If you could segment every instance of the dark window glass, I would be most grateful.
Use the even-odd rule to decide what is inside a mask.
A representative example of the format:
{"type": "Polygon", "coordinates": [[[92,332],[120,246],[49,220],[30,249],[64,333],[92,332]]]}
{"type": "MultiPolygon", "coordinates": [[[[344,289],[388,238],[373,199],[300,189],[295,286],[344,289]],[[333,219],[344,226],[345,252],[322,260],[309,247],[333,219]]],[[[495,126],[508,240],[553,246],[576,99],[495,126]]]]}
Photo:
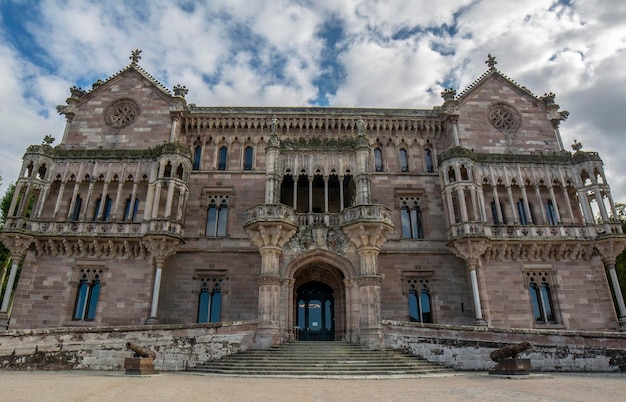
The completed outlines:
{"type": "Polygon", "coordinates": [[[204,286],[199,296],[199,301],[198,312],[197,323],[204,323],[209,322],[209,313],[210,299],[210,295],[206,286],[204,286]]]}
{"type": "Polygon", "coordinates": [[[545,205],[546,209],[546,212],[548,220],[548,224],[551,225],[557,225],[558,221],[555,208],[552,202],[552,200],[548,200],[545,205]]]}
{"type": "Polygon", "coordinates": [[[543,322],[545,321],[542,310],[540,304],[540,295],[538,287],[536,283],[531,283],[529,286],[529,291],[531,302],[534,317],[537,322],[543,322]]]}
{"type": "Polygon", "coordinates": [[[434,166],[433,164],[431,151],[430,149],[426,149],[425,152],[426,170],[430,173],[434,172],[434,166]]]}
{"type": "Polygon", "coordinates": [[[220,322],[221,318],[221,302],[222,298],[221,294],[221,290],[218,283],[215,288],[212,295],[211,299],[210,316],[210,322],[220,322]]]}
{"type": "Polygon", "coordinates": [[[96,310],[100,292],[101,287],[100,282],[98,278],[96,278],[91,285],[89,295],[87,302],[85,320],[89,321],[93,321],[95,318],[96,310]]]}
{"type": "Polygon", "coordinates": [[[85,274],[81,280],[78,286],[77,296],[75,306],[73,318],[75,320],[82,320],[84,316],[84,313],[88,296],[89,285],[85,274]]]}
{"type": "Polygon", "coordinates": [[[400,159],[400,164],[402,173],[403,172],[408,172],[409,168],[408,164],[408,160],[407,151],[404,149],[400,149],[399,155],[400,159]]]}
{"type": "Polygon", "coordinates": [[[78,221],[80,217],[80,213],[82,205],[82,199],[79,194],[76,198],[74,206],[74,210],[72,212],[71,220],[76,221],[78,221]]]}
{"type": "Polygon", "coordinates": [[[202,148],[201,146],[197,146],[194,148],[194,152],[192,168],[194,170],[199,170],[200,166],[201,156],[202,152],[202,148]]]}
{"type": "Polygon", "coordinates": [[[227,158],[228,151],[227,147],[223,146],[219,148],[218,166],[218,170],[226,170],[227,158]]]}
{"type": "Polygon", "coordinates": [[[521,225],[528,225],[529,223],[525,208],[524,209],[524,204],[523,200],[520,199],[517,203],[517,208],[521,225]]]}
{"type": "Polygon", "coordinates": [[[91,220],[96,220],[99,213],[99,212],[101,205],[101,200],[99,197],[96,201],[95,210],[94,209],[93,219],[91,220]]]}
{"type": "Polygon", "coordinates": [[[375,171],[378,172],[382,172],[383,170],[382,152],[380,148],[376,148],[375,150],[374,148],[375,167],[375,171]]]}
{"type": "Polygon", "coordinates": [[[249,146],[245,148],[244,155],[244,170],[252,170],[253,158],[253,148],[249,146]]]}

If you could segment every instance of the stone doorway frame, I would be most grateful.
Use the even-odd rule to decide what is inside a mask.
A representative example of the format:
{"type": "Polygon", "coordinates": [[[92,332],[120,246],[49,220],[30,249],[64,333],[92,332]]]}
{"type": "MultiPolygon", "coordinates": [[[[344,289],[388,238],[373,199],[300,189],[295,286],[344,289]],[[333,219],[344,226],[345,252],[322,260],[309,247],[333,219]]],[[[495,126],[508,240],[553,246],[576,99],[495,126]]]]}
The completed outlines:
{"type": "Polygon", "coordinates": [[[281,311],[282,325],[286,339],[293,341],[297,340],[296,322],[297,314],[297,295],[296,291],[301,285],[313,281],[321,282],[332,288],[334,297],[335,335],[335,341],[356,341],[359,333],[359,323],[358,310],[359,306],[358,289],[355,278],[355,270],[352,263],[344,258],[328,251],[322,250],[317,250],[301,255],[292,260],[285,269],[285,278],[284,282],[285,290],[281,311]]]}

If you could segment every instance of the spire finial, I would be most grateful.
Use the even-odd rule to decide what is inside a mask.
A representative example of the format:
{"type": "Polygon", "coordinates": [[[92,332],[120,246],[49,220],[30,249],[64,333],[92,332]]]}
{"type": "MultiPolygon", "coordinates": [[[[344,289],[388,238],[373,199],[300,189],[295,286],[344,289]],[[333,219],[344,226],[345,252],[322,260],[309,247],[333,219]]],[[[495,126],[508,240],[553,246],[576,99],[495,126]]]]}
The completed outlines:
{"type": "Polygon", "coordinates": [[[495,68],[496,63],[497,65],[496,57],[491,55],[492,54],[488,54],[488,59],[484,62],[488,65],[489,69],[494,70],[495,68]]]}
{"type": "Polygon", "coordinates": [[[138,62],[141,58],[140,53],[141,55],[142,50],[136,49],[131,52],[130,61],[131,59],[131,64],[137,64],[138,62]]]}

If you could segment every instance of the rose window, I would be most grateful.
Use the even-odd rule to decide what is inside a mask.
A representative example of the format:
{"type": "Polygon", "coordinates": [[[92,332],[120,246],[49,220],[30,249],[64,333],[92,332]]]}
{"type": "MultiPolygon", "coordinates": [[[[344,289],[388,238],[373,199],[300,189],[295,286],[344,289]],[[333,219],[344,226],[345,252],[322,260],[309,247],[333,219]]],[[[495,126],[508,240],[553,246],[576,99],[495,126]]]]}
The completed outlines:
{"type": "Polygon", "coordinates": [[[122,128],[128,126],[134,122],[139,114],[139,107],[135,102],[129,99],[122,99],[115,102],[106,109],[105,118],[108,125],[114,128],[122,128]]]}
{"type": "Polygon", "coordinates": [[[515,132],[521,126],[521,117],[517,111],[508,105],[500,104],[492,106],[489,112],[489,123],[497,129],[504,132],[515,132]]]}

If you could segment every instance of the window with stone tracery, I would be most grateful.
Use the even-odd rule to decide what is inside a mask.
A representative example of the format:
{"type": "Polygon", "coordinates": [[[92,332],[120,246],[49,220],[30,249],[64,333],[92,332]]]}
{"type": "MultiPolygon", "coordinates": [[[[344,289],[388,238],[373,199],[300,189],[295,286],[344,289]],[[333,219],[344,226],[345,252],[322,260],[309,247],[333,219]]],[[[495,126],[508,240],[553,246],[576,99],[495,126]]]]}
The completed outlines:
{"type": "Polygon", "coordinates": [[[423,239],[422,216],[421,209],[419,205],[419,197],[410,197],[400,197],[401,208],[400,206],[402,233],[402,237],[406,239],[423,239]]]}
{"type": "Polygon", "coordinates": [[[413,322],[430,323],[434,323],[432,307],[432,293],[431,289],[432,281],[432,273],[418,272],[407,272],[403,274],[403,280],[408,301],[409,321],[413,322]]]}
{"type": "Polygon", "coordinates": [[[79,267],[74,274],[76,285],[76,296],[72,319],[76,321],[93,321],[96,315],[99,298],[104,281],[106,277],[106,269],[102,267],[79,267]]]}
{"type": "Polygon", "coordinates": [[[209,204],[207,210],[207,214],[205,234],[208,237],[222,237],[226,236],[227,223],[228,219],[228,195],[209,195],[209,204]]]}
{"type": "Polygon", "coordinates": [[[200,281],[198,295],[198,306],[196,322],[200,323],[221,322],[222,298],[226,284],[226,273],[222,271],[196,271],[196,278],[200,281]]]}
{"type": "Polygon", "coordinates": [[[553,280],[550,275],[550,271],[533,271],[526,271],[525,273],[533,317],[536,323],[540,324],[553,323],[557,323],[554,301],[554,286],[552,286],[553,280]]]}

